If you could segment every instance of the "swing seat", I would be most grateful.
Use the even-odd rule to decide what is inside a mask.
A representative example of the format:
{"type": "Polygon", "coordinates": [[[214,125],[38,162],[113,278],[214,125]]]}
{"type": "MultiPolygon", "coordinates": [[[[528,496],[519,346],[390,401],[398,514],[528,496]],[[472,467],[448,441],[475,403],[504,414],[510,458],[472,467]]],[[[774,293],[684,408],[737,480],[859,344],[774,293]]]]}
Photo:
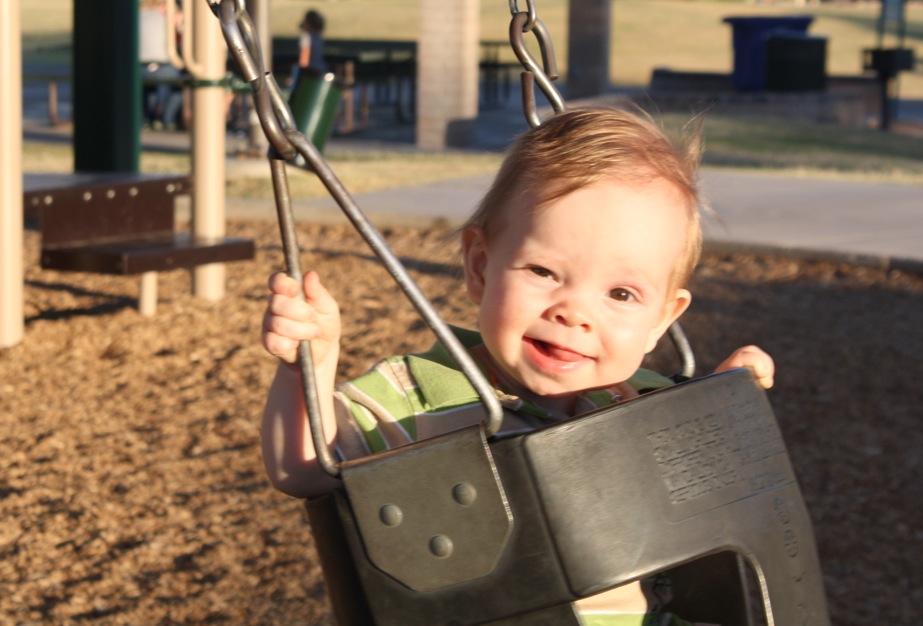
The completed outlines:
{"type": "Polygon", "coordinates": [[[535,432],[487,442],[479,426],[342,465],[343,488],[306,503],[333,608],[341,626],[579,625],[573,601],[661,572],[673,579],[674,599],[666,608],[686,620],[735,625],[829,625],[822,579],[811,524],[769,401],[747,370],[737,370],[684,383],[535,432]],[[755,589],[749,591],[744,564],[752,570],[755,589]],[[755,623],[752,603],[765,617],[755,623]]]}

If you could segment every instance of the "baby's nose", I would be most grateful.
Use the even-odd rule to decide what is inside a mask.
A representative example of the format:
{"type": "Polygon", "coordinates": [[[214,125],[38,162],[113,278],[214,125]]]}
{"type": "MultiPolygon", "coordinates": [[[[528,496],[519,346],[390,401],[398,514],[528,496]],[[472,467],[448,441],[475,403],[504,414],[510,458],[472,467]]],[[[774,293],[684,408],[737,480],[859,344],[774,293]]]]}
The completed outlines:
{"type": "Polygon", "coordinates": [[[579,306],[577,302],[565,299],[558,302],[550,309],[548,317],[555,322],[570,327],[581,327],[587,330],[591,329],[590,316],[584,312],[584,307],[579,306]]]}

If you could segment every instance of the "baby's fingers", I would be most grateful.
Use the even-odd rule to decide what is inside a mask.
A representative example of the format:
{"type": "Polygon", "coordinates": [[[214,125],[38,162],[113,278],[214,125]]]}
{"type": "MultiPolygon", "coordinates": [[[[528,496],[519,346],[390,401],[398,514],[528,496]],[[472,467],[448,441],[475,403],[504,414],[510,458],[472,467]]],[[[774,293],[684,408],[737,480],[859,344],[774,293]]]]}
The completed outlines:
{"type": "Polygon", "coordinates": [[[264,327],[261,337],[263,346],[269,354],[282,360],[288,363],[295,363],[297,359],[297,351],[299,342],[291,338],[268,330],[264,327]]]}
{"type": "Polygon", "coordinates": [[[338,312],[338,305],[335,299],[323,285],[316,271],[311,270],[304,275],[304,291],[307,302],[321,315],[334,314],[338,312]]]}
{"type": "Polygon", "coordinates": [[[275,272],[269,277],[268,286],[271,293],[293,298],[301,297],[301,287],[295,279],[283,272],[275,272]]]}
{"type": "Polygon", "coordinates": [[[747,346],[737,350],[717,368],[715,372],[720,372],[743,367],[751,369],[760,386],[765,389],[771,388],[774,383],[774,361],[766,352],[756,346],[747,346]]]}
{"type": "Polygon", "coordinates": [[[272,294],[268,300],[267,309],[264,318],[264,330],[297,340],[310,340],[318,338],[321,331],[317,322],[317,313],[312,306],[303,300],[272,294]]]}
{"type": "Polygon", "coordinates": [[[751,367],[754,374],[762,388],[768,389],[774,386],[774,366],[771,359],[767,361],[758,361],[751,367]]]}
{"type": "Polygon", "coordinates": [[[320,315],[333,315],[338,313],[338,306],[336,301],[322,283],[317,272],[312,270],[307,272],[304,276],[302,285],[286,274],[278,272],[270,276],[268,286],[271,292],[270,301],[270,307],[274,303],[278,310],[273,312],[296,319],[301,319],[306,310],[316,311],[320,315]],[[299,307],[285,309],[284,304],[286,300],[306,301],[308,305],[307,309],[299,307]]]}
{"type": "Polygon", "coordinates": [[[273,274],[269,280],[270,294],[263,320],[262,337],[263,346],[271,354],[289,363],[294,363],[297,359],[298,344],[302,341],[311,341],[313,356],[316,362],[332,359],[335,365],[340,329],[339,309],[335,300],[322,284],[316,272],[307,272],[301,284],[283,273],[273,274]]]}

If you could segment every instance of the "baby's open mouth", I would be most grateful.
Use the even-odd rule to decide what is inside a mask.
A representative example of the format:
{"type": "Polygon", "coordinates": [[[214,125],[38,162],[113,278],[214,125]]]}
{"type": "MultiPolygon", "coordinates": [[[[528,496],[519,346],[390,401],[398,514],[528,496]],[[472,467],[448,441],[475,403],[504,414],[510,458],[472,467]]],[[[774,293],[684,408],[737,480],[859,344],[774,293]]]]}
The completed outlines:
{"type": "Polygon", "coordinates": [[[535,339],[528,339],[539,352],[550,358],[561,361],[574,362],[587,358],[585,355],[547,342],[535,339]]]}

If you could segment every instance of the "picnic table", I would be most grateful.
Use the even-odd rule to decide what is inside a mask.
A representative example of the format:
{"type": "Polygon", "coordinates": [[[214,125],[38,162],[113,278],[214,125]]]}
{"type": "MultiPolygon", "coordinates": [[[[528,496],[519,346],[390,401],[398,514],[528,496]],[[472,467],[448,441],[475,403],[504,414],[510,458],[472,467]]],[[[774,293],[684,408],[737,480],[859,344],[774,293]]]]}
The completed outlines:
{"type": "MultiPolygon", "coordinates": [[[[417,42],[408,40],[355,39],[326,39],[324,49],[325,62],[344,88],[343,114],[339,131],[348,133],[368,123],[370,107],[374,105],[394,106],[396,119],[400,122],[411,122],[415,116],[417,42]],[[358,103],[354,102],[358,93],[358,103]]],[[[509,51],[509,42],[502,40],[480,41],[481,51],[480,65],[482,80],[482,104],[489,107],[499,106],[510,94],[511,72],[520,65],[517,61],[504,59],[503,51],[509,51]]],[[[280,85],[285,83],[298,59],[298,38],[278,37],[273,39],[273,68],[280,85]]]]}

